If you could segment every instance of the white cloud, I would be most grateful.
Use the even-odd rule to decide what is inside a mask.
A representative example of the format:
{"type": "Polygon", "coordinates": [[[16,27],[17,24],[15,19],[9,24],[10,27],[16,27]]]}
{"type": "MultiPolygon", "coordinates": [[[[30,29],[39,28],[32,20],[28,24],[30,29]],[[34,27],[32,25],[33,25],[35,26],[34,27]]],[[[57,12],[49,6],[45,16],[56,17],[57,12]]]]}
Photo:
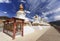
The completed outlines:
{"type": "Polygon", "coordinates": [[[43,18],[47,20],[48,18],[49,17],[45,17],[43,18]]]}
{"type": "Polygon", "coordinates": [[[10,1],[9,0],[5,0],[6,3],[10,3],[10,1]]]}
{"type": "Polygon", "coordinates": [[[60,10],[60,8],[59,8],[54,11],[55,12],[59,12],[60,10]]]}
{"type": "Polygon", "coordinates": [[[26,3],[26,1],[22,0],[21,1],[21,2],[26,3]]]}
{"type": "Polygon", "coordinates": [[[41,2],[45,2],[47,0],[41,0],[41,2]]]}
{"type": "Polygon", "coordinates": [[[10,3],[10,0],[0,0],[0,3],[10,3]]]}
{"type": "Polygon", "coordinates": [[[44,13],[43,11],[42,14],[46,16],[46,15],[59,12],[60,10],[60,6],[59,8],[49,11],[44,13]]]}
{"type": "Polygon", "coordinates": [[[0,11],[0,16],[8,16],[7,12],[5,11],[0,11]]]}
{"type": "Polygon", "coordinates": [[[0,0],[0,3],[4,1],[2,0],[0,0]]]}
{"type": "Polygon", "coordinates": [[[51,20],[47,17],[42,18],[46,20],[43,21],[49,22],[51,20]]]}
{"type": "Polygon", "coordinates": [[[8,12],[3,12],[6,13],[8,12]]]}
{"type": "Polygon", "coordinates": [[[26,13],[30,13],[30,11],[25,10],[26,13]]]}
{"type": "Polygon", "coordinates": [[[60,20],[60,15],[56,15],[58,16],[54,16],[54,20],[60,20]]]}
{"type": "Polygon", "coordinates": [[[53,7],[57,0],[48,0],[49,4],[48,3],[47,7],[53,7]]]}

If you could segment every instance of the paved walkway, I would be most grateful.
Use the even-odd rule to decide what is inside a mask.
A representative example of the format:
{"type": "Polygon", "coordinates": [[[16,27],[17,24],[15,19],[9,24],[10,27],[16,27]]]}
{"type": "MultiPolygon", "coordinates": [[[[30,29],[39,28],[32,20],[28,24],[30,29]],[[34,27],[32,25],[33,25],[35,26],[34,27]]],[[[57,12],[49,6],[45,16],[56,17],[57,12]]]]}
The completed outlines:
{"type": "Polygon", "coordinates": [[[44,33],[41,37],[36,40],[38,41],[60,41],[60,33],[53,27],[51,27],[48,31],[44,33]]]}
{"type": "Polygon", "coordinates": [[[40,27],[39,26],[38,27],[35,26],[35,27],[30,27],[30,28],[29,27],[24,28],[25,29],[25,33],[26,35],[25,35],[23,37],[19,35],[17,36],[16,37],[14,40],[12,40],[12,38],[4,33],[2,32],[0,32],[0,41],[36,41],[40,36],[43,35],[47,30],[50,29],[50,26],[40,26],[40,27]],[[34,29],[34,32],[31,32],[33,28],[34,29]],[[28,34],[26,34],[27,32],[28,34]],[[29,30],[30,29],[30,30],[29,30]],[[29,33],[30,32],[30,33],[29,33]]]}

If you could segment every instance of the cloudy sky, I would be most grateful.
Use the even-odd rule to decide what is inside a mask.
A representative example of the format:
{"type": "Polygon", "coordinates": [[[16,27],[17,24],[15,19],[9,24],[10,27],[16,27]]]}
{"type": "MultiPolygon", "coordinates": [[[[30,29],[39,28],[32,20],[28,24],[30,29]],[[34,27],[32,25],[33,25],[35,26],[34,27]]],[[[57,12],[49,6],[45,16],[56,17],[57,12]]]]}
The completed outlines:
{"type": "Polygon", "coordinates": [[[26,13],[29,13],[25,16],[32,19],[33,16],[37,14],[38,15],[44,18],[49,22],[60,20],[60,7],[59,3],[60,5],[60,0],[0,0],[0,16],[6,16],[11,17],[16,16],[16,12],[19,10],[19,6],[21,2],[24,6],[24,9],[26,13]]]}

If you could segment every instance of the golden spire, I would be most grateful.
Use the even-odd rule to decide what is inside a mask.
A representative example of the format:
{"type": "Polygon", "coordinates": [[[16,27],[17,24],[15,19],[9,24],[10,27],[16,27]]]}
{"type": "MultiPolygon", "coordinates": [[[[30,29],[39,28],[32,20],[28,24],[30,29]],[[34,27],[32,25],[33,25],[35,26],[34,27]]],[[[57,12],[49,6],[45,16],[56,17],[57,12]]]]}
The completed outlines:
{"type": "Polygon", "coordinates": [[[23,5],[21,3],[20,5],[20,9],[23,9],[23,5]]]}

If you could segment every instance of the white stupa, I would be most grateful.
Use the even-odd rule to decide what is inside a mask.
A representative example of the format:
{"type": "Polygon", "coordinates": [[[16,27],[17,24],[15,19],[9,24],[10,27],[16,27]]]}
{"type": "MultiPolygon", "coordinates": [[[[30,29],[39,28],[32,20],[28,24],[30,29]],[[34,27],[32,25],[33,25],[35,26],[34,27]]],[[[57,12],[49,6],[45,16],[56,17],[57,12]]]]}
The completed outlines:
{"type": "Polygon", "coordinates": [[[26,14],[24,10],[23,11],[23,6],[24,5],[20,4],[20,10],[18,11],[17,12],[16,18],[24,19],[24,23],[25,23],[24,28],[23,32],[24,30],[24,35],[29,34],[34,32],[34,29],[33,29],[29,20],[30,19],[26,17],[26,14]],[[25,25],[28,24],[30,25],[25,25]]]}
{"type": "Polygon", "coordinates": [[[20,4],[20,10],[18,11],[17,12],[16,18],[24,19],[25,21],[29,21],[29,20],[26,16],[26,14],[24,10],[23,11],[23,6],[24,5],[20,4]]]}
{"type": "Polygon", "coordinates": [[[31,23],[29,19],[29,18],[26,17],[26,13],[23,9],[23,5],[21,3],[20,6],[20,10],[18,11],[17,12],[16,18],[24,19],[25,26],[26,24],[31,25],[31,23]]]}
{"type": "Polygon", "coordinates": [[[37,15],[36,14],[33,18],[34,22],[33,20],[33,23],[40,23],[40,19],[42,18],[37,15]]]}
{"type": "Polygon", "coordinates": [[[39,17],[41,16],[35,15],[33,18],[33,24],[42,25],[50,25],[44,20],[46,19],[39,17]]]}

